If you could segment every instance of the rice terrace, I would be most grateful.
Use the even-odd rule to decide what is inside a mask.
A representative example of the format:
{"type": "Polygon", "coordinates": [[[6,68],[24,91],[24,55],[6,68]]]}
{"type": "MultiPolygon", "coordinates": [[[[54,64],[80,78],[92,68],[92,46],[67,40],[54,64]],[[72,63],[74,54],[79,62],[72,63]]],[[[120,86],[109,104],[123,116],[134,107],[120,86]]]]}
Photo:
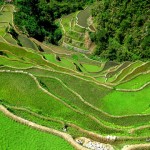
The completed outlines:
{"type": "Polygon", "coordinates": [[[71,1],[63,0],[36,0],[1,0],[0,3],[0,150],[106,150],[150,150],[150,46],[150,18],[148,15],[148,1],[141,2],[137,0],[137,3],[126,1],[120,2],[109,0],[90,0],[71,1]],[[116,18],[125,19],[119,22],[116,18]],[[129,17],[129,13],[134,15],[129,17]],[[133,19],[137,18],[137,22],[133,19]]]}

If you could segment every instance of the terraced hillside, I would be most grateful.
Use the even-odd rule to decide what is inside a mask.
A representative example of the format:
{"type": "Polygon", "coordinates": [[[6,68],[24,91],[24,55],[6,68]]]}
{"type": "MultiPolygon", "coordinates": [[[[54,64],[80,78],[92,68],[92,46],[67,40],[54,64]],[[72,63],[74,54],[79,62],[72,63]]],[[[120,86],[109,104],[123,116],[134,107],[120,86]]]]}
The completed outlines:
{"type": "MultiPolygon", "coordinates": [[[[140,62],[142,61],[117,63],[118,62],[100,62],[89,59],[86,55],[64,49],[64,48],[42,43],[19,32],[13,23],[13,18],[14,6],[9,4],[1,6],[0,25],[0,104],[0,109],[2,113],[0,115],[2,123],[0,127],[2,135],[2,142],[0,145],[4,150],[10,145],[12,149],[20,149],[19,145],[14,144],[18,141],[13,141],[10,136],[14,139],[16,137],[22,137],[21,129],[27,134],[23,137],[24,143],[32,143],[28,149],[36,149],[36,143],[41,143],[41,149],[58,149],[64,147],[63,149],[72,149],[73,146],[76,149],[119,150],[125,150],[150,149],[149,139],[150,133],[150,83],[150,62],[140,62]],[[16,123],[6,117],[6,116],[18,122],[16,123]],[[6,121],[10,127],[9,130],[6,126],[6,121]],[[18,124],[20,123],[30,126],[29,127],[18,124]],[[36,131],[30,128],[34,128],[42,131],[36,131]],[[29,139],[34,136],[35,137],[33,141],[29,139]],[[54,146],[55,143],[61,147],[54,146]],[[65,139],[68,143],[59,138],[65,139]],[[60,136],[57,137],[50,134],[60,136]],[[12,142],[11,145],[7,143],[12,142]],[[12,130],[16,131],[15,134],[12,130]],[[72,146],[67,144],[70,143],[72,146]]],[[[66,25],[66,30],[68,30],[66,25]]]]}
{"type": "Polygon", "coordinates": [[[62,34],[64,35],[62,41],[63,44],[62,45],[68,49],[72,49],[79,52],[84,53],[90,53],[91,49],[92,51],[94,47],[94,45],[91,41],[89,34],[89,32],[95,32],[95,30],[93,26],[91,21],[88,20],[92,17],[90,17],[90,10],[91,10],[90,6],[85,9],[81,11],[74,13],[68,15],[61,18],[60,21],[61,26],[64,33],[62,34]]]}

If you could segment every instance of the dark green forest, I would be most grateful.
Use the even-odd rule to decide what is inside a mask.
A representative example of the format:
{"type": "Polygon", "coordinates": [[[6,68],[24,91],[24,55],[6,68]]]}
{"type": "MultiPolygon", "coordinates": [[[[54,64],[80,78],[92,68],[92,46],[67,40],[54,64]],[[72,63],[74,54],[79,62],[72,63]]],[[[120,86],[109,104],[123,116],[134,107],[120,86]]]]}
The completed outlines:
{"type": "Polygon", "coordinates": [[[103,57],[110,60],[115,60],[120,61],[131,60],[133,61],[139,59],[145,60],[150,58],[150,1],[148,0],[97,0],[93,7],[92,14],[95,20],[97,27],[97,31],[95,35],[95,33],[91,34],[92,40],[96,42],[97,48],[94,54],[103,57]]]}
{"type": "Polygon", "coordinates": [[[29,35],[41,41],[45,41],[50,42],[54,44],[58,44],[58,42],[60,39],[62,35],[61,30],[59,27],[59,25],[54,22],[55,20],[59,18],[63,15],[66,15],[76,11],[79,10],[83,9],[84,6],[88,3],[92,3],[92,0],[19,0],[15,3],[17,6],[18,10],[15,14],[15,22],[21,30],[28,33],[29,35]]]}

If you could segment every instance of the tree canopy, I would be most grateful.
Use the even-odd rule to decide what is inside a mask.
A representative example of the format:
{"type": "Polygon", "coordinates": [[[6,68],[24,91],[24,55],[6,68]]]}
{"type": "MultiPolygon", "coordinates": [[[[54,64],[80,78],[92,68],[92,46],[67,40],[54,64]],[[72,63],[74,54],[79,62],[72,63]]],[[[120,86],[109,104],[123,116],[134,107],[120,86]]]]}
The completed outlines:
{"type": "Polygon", "coordinates": [[[96,34],[91,35],[93,40],[94,41],[95,41],[97,45],[97,50],[96,48],[95,54],[108,59],[113,60],[123,61],[127,60],[146,59],[150,58],[150,9],[149,11],[150,5],[149,0],[133,0],[135,1],[129,0],[123,0],[125,1],[117,0],[98,0],[93,7],[92,12],[93,17],[95,18],[95,21],[97,25],[97,30],[96,34]]]}

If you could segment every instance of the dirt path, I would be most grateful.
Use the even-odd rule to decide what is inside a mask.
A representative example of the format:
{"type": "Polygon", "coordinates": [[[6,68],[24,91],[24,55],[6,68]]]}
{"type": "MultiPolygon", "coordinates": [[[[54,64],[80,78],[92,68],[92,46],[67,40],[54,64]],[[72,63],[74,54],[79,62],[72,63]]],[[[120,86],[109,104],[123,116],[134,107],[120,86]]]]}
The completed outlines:
{"type": "Polygon", "coordinates": [[[75,142],[71,135],[70,135],[66,133],[61,132],[54,129],[50,128],[40,125],[37,124],[33,122],[29,121],[17,116],[10,112],[2,105],[0,105],[0,111],[4,113],[5,115],[14,120],[22,124],[28,125],[29,126],[35,129],[45,132],[52,134],[53,134],[60,137],[64,139],[69,143],[77,150],[89,150],[85,148],[75,142]]]}

